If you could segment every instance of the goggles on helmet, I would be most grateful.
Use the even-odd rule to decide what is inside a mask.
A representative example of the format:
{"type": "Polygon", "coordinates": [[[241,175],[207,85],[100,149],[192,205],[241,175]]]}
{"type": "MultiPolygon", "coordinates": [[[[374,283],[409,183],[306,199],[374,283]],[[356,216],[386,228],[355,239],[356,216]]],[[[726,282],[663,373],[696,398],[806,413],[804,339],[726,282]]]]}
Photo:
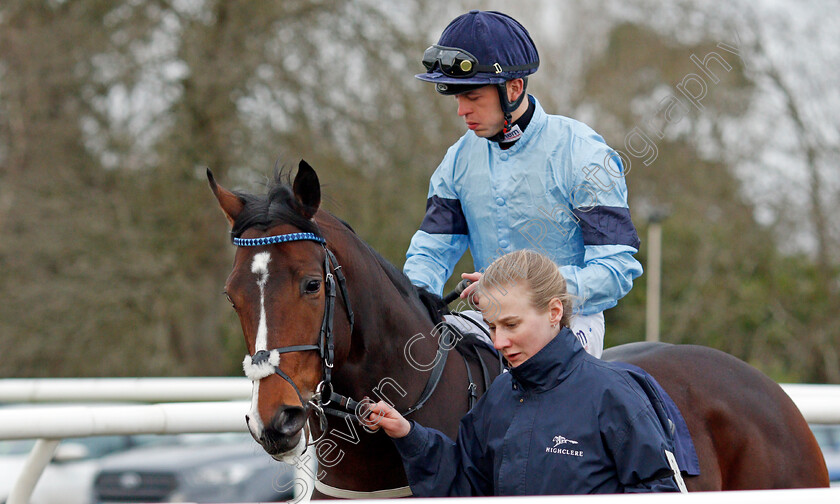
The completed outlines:
{"type": "Polygon", "coordinates": [[[479,71],[480,66],[477,59],[470,53],[462,49],[446,47],[437,45],[431,45],[424,53],[422,63],[428,71],[432,71],[436,65],[444,75],[459,78],[470,77],[479,71]]]}
{"type": "Polygon", "coordinates": [[[464,49],[435,45],[431,45],[424,53],[422,62],[429,73],[437,66],[444,75],[456,78],[468,78],[480,72],[498,74],[505,72],[512,72],[528,70],[538,67],[539,61],[525,65],[503,66],[498,63],[491,65],[480,65],[477,58],[464,49]]]}
{"type": "Polygon", "coordinates": [[[431,72],[437,65],[441,73],[450,77],[461,78],[466,78],[474,75],[479,72],[499,74],[506,70],[511,70],[518,69],[518,67],[504,67],[497,63],[493,65],[483,65],[479,64],[477,58],[463,49],[446,47],[437,45],[432,45],[424,52],[423,63],[427,70],[431,72]]]}

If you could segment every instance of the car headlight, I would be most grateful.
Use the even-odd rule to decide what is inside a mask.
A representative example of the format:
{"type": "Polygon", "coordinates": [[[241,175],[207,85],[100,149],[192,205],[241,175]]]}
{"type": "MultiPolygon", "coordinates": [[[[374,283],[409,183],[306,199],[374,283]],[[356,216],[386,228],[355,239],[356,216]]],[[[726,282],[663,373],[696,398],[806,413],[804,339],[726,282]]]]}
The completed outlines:
{"type": "Polygon", "coordinates": [[[226,464],[228,465],[206,467],[196,470],[191,476],[190,481],[197,485],[212,485],[217,486],[236,485],[248,479],[256,470],[254,466],[243,463],[226,464]]]}

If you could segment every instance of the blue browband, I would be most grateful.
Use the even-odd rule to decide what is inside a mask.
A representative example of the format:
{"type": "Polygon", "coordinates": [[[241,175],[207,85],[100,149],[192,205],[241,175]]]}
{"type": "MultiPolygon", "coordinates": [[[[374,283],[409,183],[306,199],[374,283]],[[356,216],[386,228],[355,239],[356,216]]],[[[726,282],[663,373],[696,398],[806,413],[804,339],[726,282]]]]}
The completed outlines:
{"type": "Polygon", "coordinates": [[[313,233],[305,232],[298,233],[294,233],[271,236],[259,238],[244,239],[242,238],[234,238],[233,243],[238,246],[262,246],[280,243],[305,240],[314,241],[323,244],[327,243],[325,239],[313,233]]]}

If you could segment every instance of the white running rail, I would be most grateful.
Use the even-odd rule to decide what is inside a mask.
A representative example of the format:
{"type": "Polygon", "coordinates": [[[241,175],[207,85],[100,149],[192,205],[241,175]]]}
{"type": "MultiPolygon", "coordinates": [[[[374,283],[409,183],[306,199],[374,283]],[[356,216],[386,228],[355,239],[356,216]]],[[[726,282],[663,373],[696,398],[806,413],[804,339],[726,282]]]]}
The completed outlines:
{"type": "MultiPolygon", "coordinates": [[[[51,459],[60,440],[69,437],[128,434],[164,434],[220,432],[240,432],[246,430],[245,417],[252,384],[245,378],[102,378],[95,379],[0,379],[0,403],[53,402],[146,402],[179,401],[172,403],[128,405],[84,406],[51,406],[0,408],[0,439],[38,439],[25,468],[8,499],[7,504],[27,504],[40,475],[51,459]]],[[[823,385],[781,384],[810,423],[840,423],[840,386],[823,385]]],[[[677,498],[720,504],[782,503],[787,504],[793,500],[807,499],[812,504],[840,502],[840,489],[758,492],[737,492],[730,498],[727,493],[681,495],[677,498]]],[[[623,504],[633,504],[632,499],[653,499],[665,496],[621,496],[623,504]]],[[[535,504],[548,503],[547,498],[526,498],[535,504]]],[[[590,503],[595,499],[611,499],[616,497],[586,496],[590,503]]],[[[499,504],[503,504],[509,499],[499,499],[499,504]]],[[[564,503],[575,498],[564,497],[564,503]]],[[[420,503],[426,500],[413,500],[420,503]]]]}
{"type": "MultiPolygon", "coordinates": [[[[251,393],[251,382],[246,378],[209,377],[205,378],[109,378],[55,379],[0,379],[0,403],[53,402],[165,402],[247,400],[251,393]]],[[[810,423],[840,423],[840,385],[802,384],[780,384],[794,401],[810,423]]]]}
{"type": "Polygon", "coordinates": [[[7,504],[27,504],[41,474],[52,458],[62,438],[104,435],[202,433],[247,431],[244,416],[250,406],[247,401],[218,402],[169,403],[142,405],[76,406],[56,406],[9,408],[0,408],[0,439],[38,439],[26,463],[7,500],[7,504]]]}
{"type": "Polygon", "coordinates": [[[250,398],[252,386],[251,381],[244,377],[226,377],[176,378],[75,378],[15,379],[0,379],[0,403],[52,402],[170,402],[245,400],[250,398]]]}

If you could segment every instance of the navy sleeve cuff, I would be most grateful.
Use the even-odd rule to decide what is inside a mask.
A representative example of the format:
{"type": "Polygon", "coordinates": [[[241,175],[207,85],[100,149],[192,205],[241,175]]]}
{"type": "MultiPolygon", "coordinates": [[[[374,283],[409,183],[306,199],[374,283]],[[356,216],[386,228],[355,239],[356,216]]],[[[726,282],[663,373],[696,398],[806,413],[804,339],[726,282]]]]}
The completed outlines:
{"type": "Polygon", "coordinates": [[[417,424],[412,420],[410,433],[401,438],[396,438],[392,439],[397,449],[400,453],[402,457],[414,457],[422,453],[426,450],[427,442],[429,434],[426,428],[417,424]]]}

